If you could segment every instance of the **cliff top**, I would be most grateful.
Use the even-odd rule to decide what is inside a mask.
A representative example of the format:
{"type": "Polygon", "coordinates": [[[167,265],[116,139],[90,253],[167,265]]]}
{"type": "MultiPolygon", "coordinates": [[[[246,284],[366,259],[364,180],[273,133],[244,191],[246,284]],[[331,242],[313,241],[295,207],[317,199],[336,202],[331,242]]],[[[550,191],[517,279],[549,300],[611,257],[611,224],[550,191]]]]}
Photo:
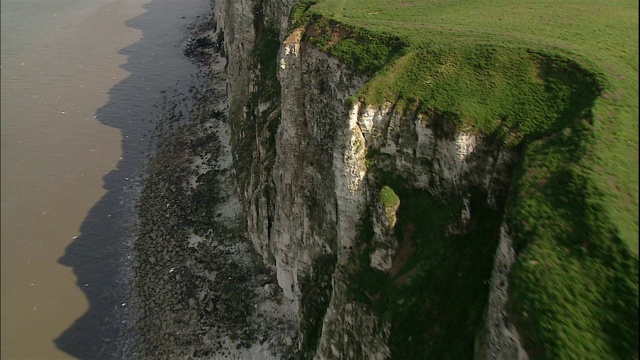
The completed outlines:
{"type": "Polygon", "coordinates": [[[370,81],[350,100],[370,104],[388,104],[409,116],[446,117],[466,132],[474,132],[521,151],[523,161],[515,170],[504,216],[511,229],[518,257],[512,273],[510,314],[517,324],[533,357],[567,358],[603,354],[637,358],[637,336],[638,174],[638,3],[630,1],[502,1],[410,0],[399,2],[380,0],[308,0],[299,2],[293,11],[294,27],[307,23],[304,38],[358,70],[372,74],[370,81]]]}
{"type": "Polygon", "coordinates": [[[419,111],[437,110],[454,114],[462,125],[471,125],[483,133],[494,133],[499,128],[509,128],[508,142],[518,143],[525,138],[539,138],[566,128],[568,122],[583,119],[588,122],[589,152],[580,165],[604,197],[595,200],[610,214],[618,232],[636,255],[638,247],[638,3],[631,1],[492,1],[410,0],[399,3],[382,0],[323,0],[316,3],[304,1],[311,13],[324,17],[319,26],[334,27],[336,23],[354,29],[353,41],[333,42],[319,36],[312,39],[316,44],[348,62],[377,74],[358,94],[359,99],[370,103],[399,102],[400,107],[418,107],[419,111]],[[375,43],[379,36],[383,41],[375,43]]]}

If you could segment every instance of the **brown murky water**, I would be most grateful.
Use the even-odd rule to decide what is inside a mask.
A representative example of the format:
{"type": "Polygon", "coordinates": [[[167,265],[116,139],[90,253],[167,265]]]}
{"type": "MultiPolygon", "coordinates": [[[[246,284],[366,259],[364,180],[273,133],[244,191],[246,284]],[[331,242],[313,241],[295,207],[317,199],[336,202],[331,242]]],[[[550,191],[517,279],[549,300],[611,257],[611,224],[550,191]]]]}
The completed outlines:
{"type": "Polygon", "coordinates": [[[209,10],[208,0],[2,0],[1,129],[1,359],[108,358],[121,357],[123,344],[116,340],[119,330],[126,329],[127,319],[119,309],[126,307],[126,262],[136,177],[144,162],[151,132],[164,93],[183,92],[198,69],[182,56],[188,25],[209,10]]]}

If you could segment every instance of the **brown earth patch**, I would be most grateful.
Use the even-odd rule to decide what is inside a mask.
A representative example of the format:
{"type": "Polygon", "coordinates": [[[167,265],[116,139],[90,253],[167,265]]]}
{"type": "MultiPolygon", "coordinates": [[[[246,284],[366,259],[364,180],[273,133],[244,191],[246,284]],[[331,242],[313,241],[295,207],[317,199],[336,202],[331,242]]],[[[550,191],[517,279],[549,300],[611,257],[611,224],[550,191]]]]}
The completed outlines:
{"type": "Polygon", "coordinates": [[[347,28],[339,24],[338,24],[334,26],[333,25],[332,30],[331,39],[328,45],[330,47],[336,44],[341,41],[345,38],[349,36],[351,33],[347,28]]]}
{"type": "MultiPolygon", "coordinates": [[[[305,38],[317,37],[321,36],[327,32],[327,28],[330,33],[331,38],[326,47],[326,49],[336,44],[344,39],[349,37],[351,33],[350,29],[338,23],[329,22],[328,28],[327,26],[318,25],[325,22],[320,21],[316,21],[308,26],[305,32],[305,38]]],[[[300,30],[300,34],[303,33],[301,29],[296,30],[296,31],[300,30]]]]}
{"type": "MultiPolygon", "coordinates": [[[[283,41],[283,45],[288,45],[296,43],[300,43],[302,36],[303,30],[304,29],[300,28],[295,30],[283,41]]],[[[310,29],[306,31],[310,31],[312,29],[310,29]]]]}

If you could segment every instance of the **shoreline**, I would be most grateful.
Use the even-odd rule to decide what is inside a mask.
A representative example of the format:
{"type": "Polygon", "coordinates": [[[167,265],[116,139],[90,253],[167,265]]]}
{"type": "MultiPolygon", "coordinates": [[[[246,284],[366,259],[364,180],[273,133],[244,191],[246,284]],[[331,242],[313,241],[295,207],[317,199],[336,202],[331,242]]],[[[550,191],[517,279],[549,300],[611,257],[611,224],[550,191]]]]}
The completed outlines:
{"type": "Polygon", "coordinates": [[[137,208],[137,224],[132,256],[133,291],[129,311],[130,317],[131,347],[125,351],[135,358],[229,358],[284,359],[293,357],[297,319],[294,308],[278,286],[273,269],[263,266],[250,240],[242,237],[241,204],[234,191],[228,127],[226,120],[226,80],[224,72],[225,59],[214,52],[213,22],[210,18],[197,25],[187,50],[193,60],[202,63],[202,87],[190,86],[190,107],[185,115],[178,109],[180,93],[170,100],[168,112],[158,125],[155,151],[144,172],[137,208]]]}

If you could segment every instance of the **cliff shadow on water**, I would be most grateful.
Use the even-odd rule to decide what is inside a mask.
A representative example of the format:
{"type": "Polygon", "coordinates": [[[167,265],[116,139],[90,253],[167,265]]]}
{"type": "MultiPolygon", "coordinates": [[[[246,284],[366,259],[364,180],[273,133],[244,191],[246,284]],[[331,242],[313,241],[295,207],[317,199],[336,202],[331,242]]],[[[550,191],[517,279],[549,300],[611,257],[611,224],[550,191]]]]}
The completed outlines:
{"type": "Polygon", "coordinates": [[[131,230],[135,222],[135,203],[139,191],[141,170],[151,149],[154,124],[162,115],[162,104],[166,105],[168,97],[179,103],[191,84],[197,79],[198,68],[183,55],[183,50],[188,38],[189,27],[200,17],[206,16],[210,9],[209,0],[153,0],[143,6],[146,12],[125,22],[126,27],[141,31],[141,38],[135,43],[122,49],[118,53],[129,58],[120,67],[129,72],[128,76],[109,90],[109,101],[95,112],[95,118],[103,124],[122,130],[122,155],[116,168],[105,175],[103,185],[107,193],[90,211],[81,225],[79,234],[67,248],[59,263],[72,268],[77,278],[77,285],[84,293],[89,304],[88,310],[53,341],[58,348],[74,357],[82,359],[104,359],[127,357],[126,346],[128,335],[128,287],[132,280],[130,272],[131,230]]]}

